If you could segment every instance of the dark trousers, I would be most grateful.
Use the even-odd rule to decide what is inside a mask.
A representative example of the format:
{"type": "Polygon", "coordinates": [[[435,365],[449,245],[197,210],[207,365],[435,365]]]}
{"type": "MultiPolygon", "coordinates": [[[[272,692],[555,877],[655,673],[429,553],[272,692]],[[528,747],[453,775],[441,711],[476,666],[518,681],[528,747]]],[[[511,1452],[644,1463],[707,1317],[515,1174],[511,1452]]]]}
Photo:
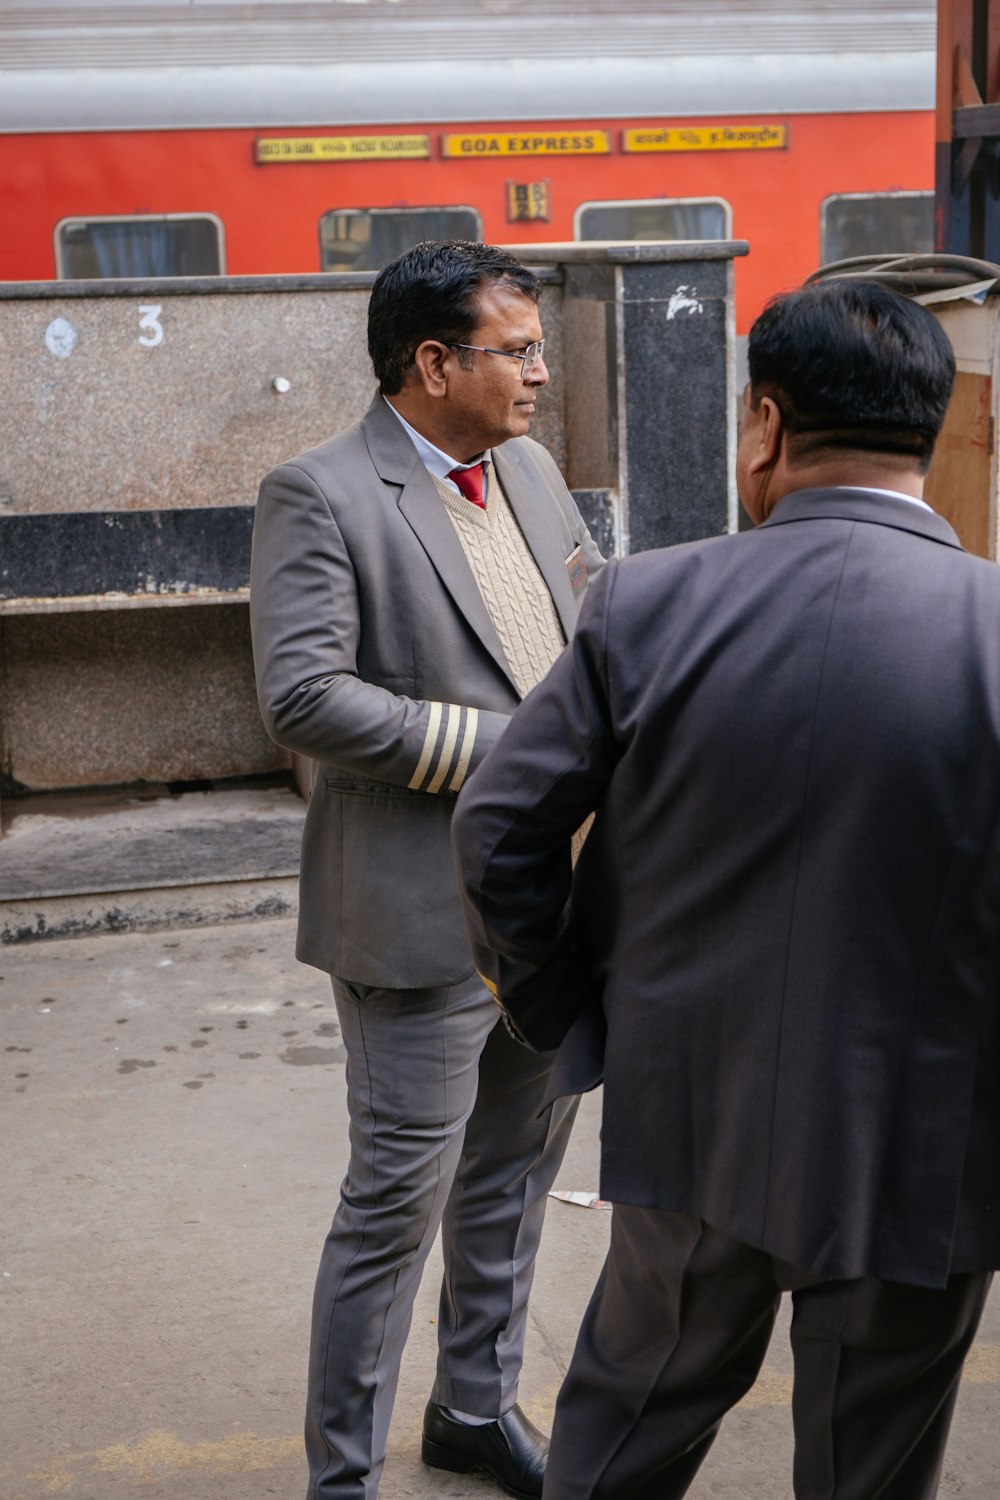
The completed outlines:
{"type": "Polygon", "coordinates": [[[615,1205],[609,1254],[588,1309],[557,1405],[543,1500],[675,1500],[686,1493],[727,1412],[752,1387],[764,1359],[782,1292],[792,1291],[794,1493],[798,1500],[933,1500],[937,1487],[964,1358],[974,1338],[992,1273],[953,1275],[944,1289],[934,1290],[871,1280],[825,1281],[810,1277],[685,1215],[615,1205]]]}

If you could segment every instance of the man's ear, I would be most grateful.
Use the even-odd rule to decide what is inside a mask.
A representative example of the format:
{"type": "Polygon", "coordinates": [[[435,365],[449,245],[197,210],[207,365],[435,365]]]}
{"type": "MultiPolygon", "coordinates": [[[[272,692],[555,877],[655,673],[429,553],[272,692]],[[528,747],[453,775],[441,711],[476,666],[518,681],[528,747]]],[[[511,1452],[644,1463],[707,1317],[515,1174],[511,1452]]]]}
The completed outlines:
{"type": "Polygon", "coordinates": [[[784,431],[781,409],[773,399],[767,396],[761,396],[756,413],[754,440],[751,450],[746,456],[745,462],[748,473],[754,475],[774,468],[781,454],[784,431]]]}
{"type": "Polygon", "coordinates": [[[443,398],[447,392],[447,377],[445,364],[450,352],[445,345],[435,340],[426,340],[418,346],[414,356],[414,361],[417,377],[428,395],[434,398],[443,398]]]}

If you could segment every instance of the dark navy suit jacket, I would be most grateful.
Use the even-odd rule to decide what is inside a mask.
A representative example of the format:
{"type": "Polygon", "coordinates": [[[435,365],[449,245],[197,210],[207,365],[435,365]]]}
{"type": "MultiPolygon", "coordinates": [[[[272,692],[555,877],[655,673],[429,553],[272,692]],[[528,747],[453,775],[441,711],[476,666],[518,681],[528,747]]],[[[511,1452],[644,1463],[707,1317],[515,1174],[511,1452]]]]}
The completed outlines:
{"type": "Polygon", "coordinates": [[[601,1195],[613,1200],[694,1214],[735,1237],[816,1274],[941,1285],[949,1272],[1000,1266],[1000,568],[966,554],[943,519],[905,500],[842,489],[789,494],[759,529],[611,563],[589,592],[572,646],[521,708],[460,796],[455,830],[474,955],[522,1034],[537,1048],[562,1045],[557,1070],[565,1090],[604,1084],[601,1195]],[[595,819],[570,892],[569,836],[593,807],[595,819]]]}

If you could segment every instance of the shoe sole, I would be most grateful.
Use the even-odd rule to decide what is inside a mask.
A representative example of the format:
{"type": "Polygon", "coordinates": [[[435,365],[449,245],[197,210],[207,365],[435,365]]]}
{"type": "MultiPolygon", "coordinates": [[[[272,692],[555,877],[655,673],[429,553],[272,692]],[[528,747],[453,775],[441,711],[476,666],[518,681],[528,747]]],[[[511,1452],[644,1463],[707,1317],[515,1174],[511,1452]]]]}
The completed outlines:
{"type": "Polygon", "coordinates": [[[508,1494],[519,1500],[539,1500],[539,1491],[530,1492],[511,1488],[492,1470],[484,1464],[454,1450],[438,1444],[423,1435],[421,1446],[421,1457],[424,1465],[455,1473],[464,1473],[476,1471],[486,1474],[508,1494]]]}

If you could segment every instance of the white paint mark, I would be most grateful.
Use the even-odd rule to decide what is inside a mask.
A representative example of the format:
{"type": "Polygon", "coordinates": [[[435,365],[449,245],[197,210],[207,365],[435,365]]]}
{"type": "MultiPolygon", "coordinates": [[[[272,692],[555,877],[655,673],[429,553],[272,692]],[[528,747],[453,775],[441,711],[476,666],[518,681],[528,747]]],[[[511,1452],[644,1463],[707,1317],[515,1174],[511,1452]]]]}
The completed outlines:
{"type": "Polygon", "coordinates": [[[162,305],[139,305],[139,311],[141,315],[139,325],[145,332],[140,334],[138,342],[145,347],[155,347],[163,341],[164,331],[158,320],[162,310],[162,305]]]}
{"type": "Polygon", "coordinates": [[[666,317],[668,321],[672,320],[679,314],[683,312],[690,316],[703,313],[703,304],[697,297],[696,289],[685,286],[680,286],[670,299],[668,304],[666,317]]]}
{"type": "Polygon", "coordinates": [[[51,322],[46,330],[45,337],[46,346],[52,354],[61,359],[66,359],[70,357],[76,344],[78,335],[74,327],[66,319],[59,317],[51,322]]]}
{"type": "Polygon", "coordinates": [[[205,1009],[211,1014],[251,1015],[257,1014],[268,1015],[274,1014],[281,1006],[281,1002],[275,1001],[242,1001],[220,1002],[208,1005],[205,1009]]]}

